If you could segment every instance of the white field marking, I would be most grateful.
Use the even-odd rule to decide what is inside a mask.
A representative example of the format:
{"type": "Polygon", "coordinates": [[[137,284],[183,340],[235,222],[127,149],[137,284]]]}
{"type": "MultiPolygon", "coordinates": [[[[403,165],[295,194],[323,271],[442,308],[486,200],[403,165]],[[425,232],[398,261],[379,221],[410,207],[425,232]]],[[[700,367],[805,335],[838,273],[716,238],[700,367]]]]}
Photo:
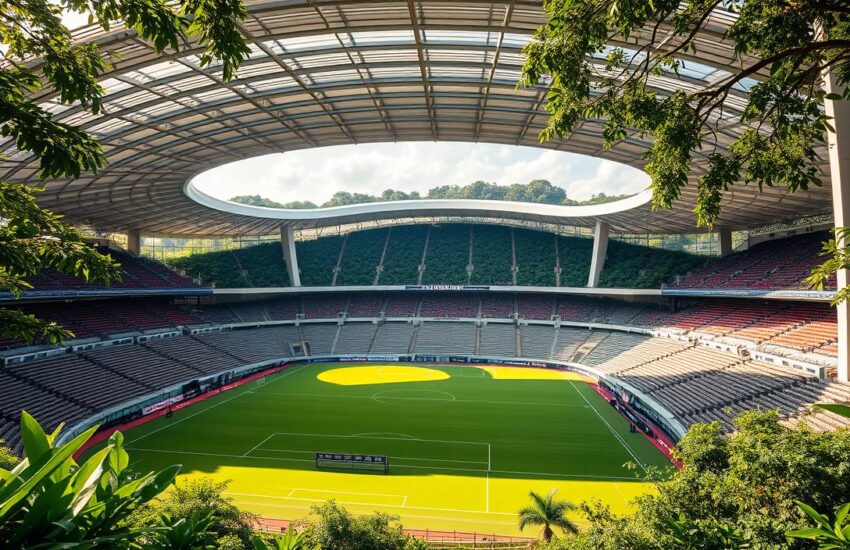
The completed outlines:
{"type": "Polygon", "coordinates": [[[575,385],[572,380],[568,380],[574,389],[590,407],[603,423],[607,426],[611,433],[621,444],[643,470],[648,474],[648,469],[638,457],[636,454],[626,442],[614,429],[596,408],[592,406],[587,398],[579,390],[575,385]]]}
{"type": "Polygon", "coordinates": [[[373,436],[364,437],[360,435],[327,434],[305,433],[282,432],[275,432],[271,435],[298,436],[323,437],[334,438],[353,438],[408,441],[429,442],[455,444],[478,445],[485,445],[489,446],[489,443],[485,442],[462,441],[412,438],[405,437],[401,438],[397,437],[373,436]]]}
{"type": "Polygon", "coordinates": [[[275,434],[271,434],[257,444],[253,447],[243,454],[243,456],[247,456],[252,452],[257,449],[262,445],[272,438],[275,437],[275,434]]]}
{"type": "MultiPolygon", "coordinates": [[[[398,460],[426,461],[431,462],[461,463],[468,464],[487,464],[487,462],[483,461],[451,460],[453,459],[439,459],[405,456],[387,456],[390,458],[398,460]]],[[[256,448],[251,451],[257,451],[274,452],[300,454],[306,454],[311,455],[316,454],[312,451],[307,451],[283,449],[256,448]]],[[[246,454],[245,456],[250,456],[246,454]]]]}
{"type": "Polygon", "coordinates": [[[361,437],[384,436],[388,435],[391,436],[396,436],[404,438],[413,440],[417,439],[417,438],[408,434],[387,432],[377,432],[375,433],[367,433],[353,434],[354,436],[361,437]]]}
{"type": "MultiPolygon", "coordinates": [[[[486,514],[516,517],[516,513],[508,512],[484,512],[480,510],[424,507],[414,506],[390,505],[379,505],[388,508],[405,508],[409,510],[418,510],[476,514],[486,514]]],[[[252,493],[244,493],[227,491],[223,494],[278,500],[294,500],[317,501],[323,501],[320,499],[313,499],[277,496],[252,493]]],[[[366,505],[374,505],[374,503],[369,503],[366,505]]]]}
{"type": "MultiPolygon", "coordinates": [[[[403,507],[407,499],[407,495],[374,493],[353,492],[305,488],[295,488],[285,497],[295,499],[300,497],[293,497],[292,495],[300,491],[326,494],[337,495],[342,495],[358,497],[360,496],[369,497],[388,497],[400,499],[401,503],[398,507],[403,507]]],[[[371,505],[379,505],[381,504],[367,503],[371,505]]]]}
{"type": "MultiPolygon", "coordinates": [[[[230,397],[194,413],[175,421],[173,421],[157,429],[128,442],[129,443],[134,443],[142,440],[148,437],[206,412],[210,410],[244,395],[250,393],[254,393],[251,391],[244,391],[230,397]]],[[[270,384],[274,383],[289,375],[306,367],[308,365],[303,365],[289,369],[276,379],[269,383],[270,384]]],[[[250,383],[245,385],[250,388],[250,383]]]]}
{"type": "Polygon", "coordinates": [[[383,399],[390,400],[410,400],[415,401],[420,400],[444,402],[449,402],[456,401],[456,396],[448,392],[433,390],[387,390],[373,393],[370,399],[377,400],[383,399]],[[381,394],[417,393],[421,392],[425,392],[433,394],[441,394],[447,396],[448,399],[427,398],[411,397],[386,397],[381,394]]]}
{"type": "MultiPolygon", "coordinates": [[[[186,455],[191,455],[255,460],[262,460],[284,462],[294,462],[315,463],[313,459],[278,458],[274,457],[247,456],[232,454],[200,452],[128,447],[127,451],[147,452],[186,455]]],[[[489,470],[494,474],[535,476],[554,477],[570,479],[575,478],[597,480],[639,481],[639,478],[631,477],[581,474],[566,474],[546,472],[533,472],[506,470],[489,470]]],[[[405,465],[396,465],[396,468],[400,468],[477,473],[487,472],[482,469],[476,469],[448,467],[405,465]]]]}
{"type": "MultiPolygon", "coordinates": [[[[379,397],[379,399],[388,400],[432,401],[459,403],[469,403],[503,405],[530,406],[540,406],[570,408],[588,408],[588,405],[582,404],[560,403],[532,402],[502,401],[457,399],[452,400],[421,397],[379,397]]],[[[370,399],[374,400],[374,396],[356,395],[332,394],[306,393],[294,392],[271,392],[263,391],[260,395],[272,395],[302,397],[333,398],[358,399],[370,399]]],[[[257,393],[253,391],[249,393],[257,393]]]]}

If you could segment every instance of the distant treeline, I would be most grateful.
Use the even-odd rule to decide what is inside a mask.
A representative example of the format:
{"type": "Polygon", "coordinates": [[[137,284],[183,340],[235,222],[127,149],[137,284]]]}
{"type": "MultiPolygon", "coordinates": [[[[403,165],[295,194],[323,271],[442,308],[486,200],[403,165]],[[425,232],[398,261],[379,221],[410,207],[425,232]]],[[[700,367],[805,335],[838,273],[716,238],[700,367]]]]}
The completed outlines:
{"type": "Polygon", "coordinates": [[[500,185],[481,181],[462,186],[454,185],[447,185],[431,188],[425,196],[416,191],[409,193],[397,190],[387,189],[380,195],[374,195],[341,191],[334,194],[331,199],[319,205],[309,201],[299,201],[280,203],[258,195],[244,195],[232,197],[230,201],[250,205],[274,208],[303,209],[340,206],[362,203],[427,199],[475,199],[498,200],[576,206],[606,203],[629,197],[631,195],[608,195],[601,193],[593,195],[589,200],[579,201],[568,198],[564,189],[554,185],[549,180],[534,180],[527,184],[500,185]]]}

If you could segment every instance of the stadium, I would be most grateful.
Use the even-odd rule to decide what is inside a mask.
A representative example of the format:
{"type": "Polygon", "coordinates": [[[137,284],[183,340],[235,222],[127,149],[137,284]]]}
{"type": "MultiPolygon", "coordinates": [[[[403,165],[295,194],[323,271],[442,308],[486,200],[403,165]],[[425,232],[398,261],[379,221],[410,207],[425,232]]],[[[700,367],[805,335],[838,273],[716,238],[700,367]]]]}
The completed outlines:
{"type": "MultiPolygon", "coordinates": [[[[776,409],[783,425],[819,433],[847,431],[850,419],[814,404],[850,403],[848,306],[831,304],[846,283],[846,269],[817,290],[805,280],[823,260],[822,245],[849,214],[850,101],[833,101],[840,140],[817,144],[824,184],[791,193],[781,186],[740,186],[725,195],[713,228],[696,228],[697,178],[708,169],[709,154],[694,157],[694,173],[670,209],[653,209],[651,189],[611,202],[573,206],[504,200],[429,198],[298,209],[255,206],[214,197],[195,183],[199,172],[268,153],[355,144],[428,141],[508,144],[590,155],[644,170],[651,138],[635,133],[607,148],[602,121],[588,120],[568,137],[539,141],[548,119],[545,84],[517,89],[530,37],[547,19],[539,1],[246,2],[247,17],[237,26],[250,51],[233,80],[223,77],[220,64],[203,64],[197,42],[165,55],[134,30],[84,27],[73,32],[74,42],[117,54],[101,76],[103,111],[95,115],[79,104],[67,104],[50,86],[31,92],[31,99],[59,120],[82,128],[100,141],[107,164],[97,172],[43,180],[37,203],[85,232],[87,244],[120,264],[120,279],[107,285],[50,268],[28,277],[24,292],[0,291],[0,307],[56,322],[74,334],[61,343],[0,336],[0,440],[22,457],[30,444],[21,428],[21,411],[33,415],[48,433],[64,422],[57,446],[97,427],[95,435],[74,454],[80,461],[100,451],[119,430],[134,468],[144,471],[182,464],[179,480],[205,477],[228,482],[227,496],[272,529],[307,516],[312,507],[332,499],[358,515],[386,511],[414,532],[510,540],[533,535],[517,527],[516,513],[531,492],[567,494],[573,502],[600,500],[618,515],[633,512],[635,498],[653,493],[657,472],[682,465],[674,449],[693,425],[717,423],[722,433],[733,434],[739,412],[776,409]],[[183,242],[178,253],[165,250],[165,241],[183,242]]],[[[667,92],[702,89],[736,71],[737,53],[724,35],[734,17],[717,7],[698,32],[699,48],[682,53],[688,70],[652,75],[652,87],[667,92]]],[[[0,168],[4,180],[25,183],[38,179],[39,159],[6,138],[0,168]]],[[[723,146],[747,130],[734,122],[745,107],[749,91],[737,88],[725,98],[723,146]]]]}

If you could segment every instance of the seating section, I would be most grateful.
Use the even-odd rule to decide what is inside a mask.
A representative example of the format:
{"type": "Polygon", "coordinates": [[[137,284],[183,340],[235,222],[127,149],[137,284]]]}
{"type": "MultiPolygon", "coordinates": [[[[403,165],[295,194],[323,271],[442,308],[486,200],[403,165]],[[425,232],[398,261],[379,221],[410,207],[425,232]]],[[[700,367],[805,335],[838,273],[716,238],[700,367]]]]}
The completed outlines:
{"type": "Polygon", "coordinates": [[[555,296],[537,295],[527,295],[523,294],[517,296],[517,309],[519,317],[523,319],[536,320],[551,320],[555,301],[555,296]]]}
{"type": "MultiPolygon", "coordinates": [[[[746,250],[709,263],[694,272],[680,282],[678,286],[682,288],[721,289],[797,289],[805,287],[803,281],[812,269],[824,260],[819,255],[823,242],[829,239],[829,234],[824,231],[760,243],[746,250]]],[[[834,280],[830,287],[834,289],[834,280]]]]}
{"type": "MultiPolygon", "coordinates": [[[[182,276],[159,262],[143,257],[138,258],[119,250],[97,246],[97,250],[101,253],[110,255],[114,261],[120,264],[121,280],[112,283],[108,288],[133,290],[146,289],[162,289],[191,288],[197,286],[191,278],[182,276]]],[[[34,291],[91,290],[97,290],[107,288],[103,283],[87,282],[84,278],[71,276],[51,269],[29,279],[34,291]]]]}
{"type": "Polygon", "coordinates": [[[495,318],[510,319],[514,317],[514,297],[510,295],[500,294],[484,294],[481,298],[481,318],[495,318]]]}
{"type": "Polygon", "coordinates": [[[585,237],[577,237],[559,236],[557,240],[557,251],[560,286],[571,287],[583,287],[587,285],[588,277],[591,262],[593,239],[585,237]]]}
{"type": "Polygon", "coordinates": [[[303,301],[304,314],[307,319],[322,319],[335,318],[345,313],[347,304],[347,297],[343,295],[318,295],[320,296],[310,297],[303,301]]]}
{"type": "Polygon", "coordinates": [[[352,294],[349,300],[347,315],[351,318],[374,318],[379,316],[382,310],[384,301],[384,296],[379,294],[373,294],[352,294]]]}
{"type": "Polygon", "coordinates": [[[409,352],[415,329],[414,325],[407,323],[390,322],[380,325],[376,332],[373,345],[371,351],[375,352],[404,354],[409,352]]]}
{"type": "Polygon", "coordinates": [[[168,260],[169,264],[176,268],[184,270],[189,276],[201,279],[204,283],[226,288],[288,286],[289,282],[280,242],[268,242],[242,248],[192,255],[168,260]]]}
{"type": "Polygon", "coordinates": [[[431,227],[422,281],[425,284],[467,284],[469,280],[469,274],[466,268],[469,264],[471,230],[469,225],[451,224],[446,224],[431,227]]]}
{"type": "Polygon", "coordinates": [[[557,258],[555,244],[557,237],[549,233],[515,228],[513,231],[517,270],[516,285],[529,286],[555,286],[557,258]]]}
{"type": "Polygon", "coordinates": [[[417,225],[399,226],[390,229],[390,236],[381,274],[379,278],[379,285],[389,285],[417,284],[419,277],[419,268],[421,264],[428,232],[428,226],[417,225]]]}
{"type": "Polygon", "coordinates": [[[469,323],[441,322],[425,322],[420,325],[415,336],[414,353],[444,353],[475,354],[477,334],[477,330],[475,326],[469,323]]]}
{"type": "Polygon", "coordinates": [[[339,326],[335,324],[306,324],[301,326],[301,333],[304,341],[307,345],[311,355],[328,355],[332,353],[336,339],[339,330],[339,326]]]}
{"type": "Polygon", "coordinates": [[[380,262],[386,242],[388,229],[373,229],[350,233],[347,237],[339,267],[339,271],[336,282],[336,286],[355,285],[371,285],[375,283],[377,272],[377,267],[380,262]]]}
{"type": "Polygon", "coordinates": [[[511,229],[504,226],[472,225],[472,261],[473,269],[470,276],[470,284],[485,284],[508,285],[513,284],[513,250],[511,229]]]}
{"type": "MultiPolygon", "coordinates": [[[[716,420],[728,427],[735,412],[755,407],[778,408],[792,422],[803,420],[815,429],[832,429],[849,425],[848,421],[824,411],[811,413],[811,402],[850,401],[850,384],[820,381],[804,373],[682,340],[652,337],[647,335],[594,329],[488,322],[479,327],[470,322],[425,321],[418,326],[405,322],[304,323],[299,327],[290,325],[205,333],[71,354],[8,367],[0,371],[0,434],[19,450],[20,444],[15,427],[21,409],[27,409],[52,428],[60,421],[75,422],[99,410],[163,388],[251,363],[289,357],[292,346],[306,341],[312,354],[384,353],[473,354],[577,361],[597,368],[647,393],[673,412],[684,424],[716,420]]],[[[753,307],[751,319],[741,319],[731,302],[695,323],[696,315],[670,314],[670,320],[682,319],[693,330],[720,328],[725,337],[745,336],[784,345],[809,325],[814,335],[826,324],[826,308],[753,307]],[[763,333],[771,315],[784,327],[796,323],[795,327],[777,336],[763,333]],[[736,328],[722,319],[729,317],[742,324],[736,328]]],[[[327,306],[304,305],[311,311],[335,311],[327,306]]],[[[809,340],[810,347],[821,346],[821,340],[809,340]]]]}
{"type": "Polygon", "coordinates": [[[600,276],[600,286],[608,288],[659,288],[677,275],[689,272],[704,264],[705,258],[701,256],[634,244],[612,239],[608,245],[606,262],[600,276]]]}
{"type": "Polygon", "coordinates": [[[423,295],[420,313],[422,317],[456,318],[471,318],[478,317],[479,303],[478,296],[468,294],[458,293],[455,295],[444,296],[438,295],[423,295]]]}
{"type": "Polygon", "coordinates": [[[333,353],[338,354],[364,354],[369,353],[376,335],[377,325],[370,322],[360,322],[356,323],[346,323],[340,327],[333,353]]]}
{"type": "Polygon", "coordinates": [[[316,239],[296,242],[296,252],[298,260],[300,278],[303,286],[330,286],[333,280],[334,273],[342,246],[343,238],[339,236],[327,236],[316,239]]]}
{"type": "Polygon", "coordinates": [[[419,307],[420,299],[418,295],[404,294],[388,295],[385,307],[385,316],[389,318],[396,317],[412,317],[416,315],[419,307]]]}
{"type": "Polygon", "coordinates": [[[479,354],[483,355],[505,357],[513,357],[517,356],[517,330],[513,324],[502,324],[490,323],[480,328],[480,339],[479,354]]]}

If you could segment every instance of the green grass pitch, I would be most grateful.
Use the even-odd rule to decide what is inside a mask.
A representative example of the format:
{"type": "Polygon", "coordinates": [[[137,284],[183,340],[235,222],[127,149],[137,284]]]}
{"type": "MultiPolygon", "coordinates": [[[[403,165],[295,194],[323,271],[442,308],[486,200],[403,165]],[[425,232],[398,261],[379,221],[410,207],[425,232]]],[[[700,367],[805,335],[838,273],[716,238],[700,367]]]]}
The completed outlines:
{"type": "Polygon", "coordinates": [[[516,511],[527,503],[529,490],[545,492],[557,487],[560,497],[576,502],[598,498],[622,513],[634,497],[653,489],[641,479],[646,468],[670,466],[664,457],[640,434],[629,433],[627,422],[578,376],[548,379],[554,373],[535,369],[485,369],[471,366],[419,365],[410,377],[397,365],[312,364],[296,366],[266,378],[263,383],[252,382],[129,431],[125,440],[136,469],[143,471],[176,463],[183,464],[182,476],[207,476],[230,481],[229,493],[241,507],[268,518],[295,519],[308,513],[310,506],[331,498],[358,514],[380,509],[398,516],[406,527],[517,535],[516,511]],[[390,474],[315,468],[315,452],[364,453],[390,456],[390,474]],[[639,465],[635,470],[623,466],[629,462],[639,465]]]}

